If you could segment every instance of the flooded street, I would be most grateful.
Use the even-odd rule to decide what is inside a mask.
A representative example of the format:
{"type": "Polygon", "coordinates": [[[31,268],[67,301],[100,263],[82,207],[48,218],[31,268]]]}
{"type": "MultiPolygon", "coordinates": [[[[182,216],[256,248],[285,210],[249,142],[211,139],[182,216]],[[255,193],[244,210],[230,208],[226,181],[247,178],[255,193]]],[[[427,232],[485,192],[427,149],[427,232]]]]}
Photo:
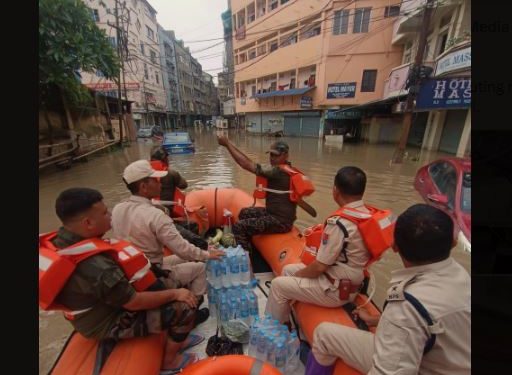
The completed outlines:
{"type": "MultiPolygon", "coordinates": [[[[335,173],[343,165],[354,165],[363,169],[368,177],[365,201],[381,208],[391,208],[397,215],[411,205],[423,201],[413,187],[414,176],[419,167],[444,154],[424,151],[420,155],[418,149],[407,150],[409,157],[403,164],[390,166],[389,162],[394,150],[394,145],[345,144],[341,147],[327,145],[321,140],[314,138],[279,138],[289,143],[291,163],[301,170],[313,180],[317,191],[305,200],[319,212],[316,220],[299,208],[296,225],[301,229],[321,221],[336,208],[331,191],[335,173]],[[418,156],[419,160],[412,161],[412,156],[418,156]]],[[[72,187],[89,187],[97,189],[104,195],[106,204],[111,208],[122,199],[128,197],[129,193],[121,179],[122,171],[129,163],[138,159],[149,159],[149,151],[154,142],[150,140],[138,140],[129,147],[106,154],[90,157],[88,162],[75,164],[69,170],[57,171],[51,168],[41,172],[39,182],[39,233],[54,230],[60,225],[54,211],[55,199],[62,190],[72,187]]],[[[232,159],[226,149],[218,146],[214,130],[202,129],[190,132],[195,141],[196,154],[171,156],[171,167],[179,171],[189,184],[188,190],[216,187],[237,187],[251,193],[254,186],[254,176],[240,168],[232,159]]],[[[71,326],[57,313],[40,312],[39,329],[39,373],[47,373],[71,330],[71,326]]],[[[229,131],[229,138],[254,161],[268,164],[268,155],[264,153],[275,138],[248,135],[229,131]]],[[[402,267],[398,255],[388,252],[382,261],[373,266],[377,288],[374,298],[378,305],[382,306],[390,271],[402,267]]],[[[457,246],[452,255],[470,272],[470,255],[457,246]]]]}

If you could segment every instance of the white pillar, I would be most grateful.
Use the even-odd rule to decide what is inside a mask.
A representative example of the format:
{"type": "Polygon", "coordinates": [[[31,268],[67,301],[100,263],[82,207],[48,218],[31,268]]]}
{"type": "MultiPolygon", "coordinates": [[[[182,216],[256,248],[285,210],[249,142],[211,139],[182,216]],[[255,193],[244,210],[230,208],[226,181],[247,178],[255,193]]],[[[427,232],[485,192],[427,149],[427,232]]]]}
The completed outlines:
{"type": "Polygon", "coordinates": [[[469,150],[468,151],[468,146],[470,146],[471,134],[471,111],[472,110],[468,109],[463,131],[460,139],[456,155],[458,157],[464,157],[469,150]]]}

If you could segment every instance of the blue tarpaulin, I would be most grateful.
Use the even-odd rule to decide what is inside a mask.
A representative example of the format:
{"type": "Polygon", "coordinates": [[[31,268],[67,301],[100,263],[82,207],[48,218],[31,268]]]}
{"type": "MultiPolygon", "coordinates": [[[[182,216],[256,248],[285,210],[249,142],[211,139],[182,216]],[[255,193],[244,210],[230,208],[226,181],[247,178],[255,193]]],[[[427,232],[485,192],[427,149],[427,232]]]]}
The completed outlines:
{"type": "Polygon", "coordinates": [[[314,86],[310,87],[299,88],[295,89],[283,90],[269,92],[257,94],[256,94],[251,98],[264,98],[280,96],[302,95],[303,94],[315,88],[317,86],[314,86]]]}

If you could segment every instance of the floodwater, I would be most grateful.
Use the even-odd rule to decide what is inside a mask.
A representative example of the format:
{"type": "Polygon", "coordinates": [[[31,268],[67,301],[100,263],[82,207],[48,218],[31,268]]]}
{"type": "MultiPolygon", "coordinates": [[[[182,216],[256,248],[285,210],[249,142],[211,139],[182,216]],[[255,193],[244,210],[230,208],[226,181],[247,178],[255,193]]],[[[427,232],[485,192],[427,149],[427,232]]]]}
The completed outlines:
{"type": "MultiPolygon", "coordinates": [[[[390,160],[394,151],[394,145],[380,145],[358,144],[329,145],[320,139],[279,137],[290,145],[290,159],[293,165],[300,169],[314,181],[316,192],[305,200],[315,208],[319,216],[315,219],[299,208],[296,224],[301,229],[324,220],[327,215],[336,209],[332,196],[332,186],[335,173],[341,166],[354,165],[363,169],[367,175],[366,202],[382,208],[391,208],[397,215],[413,204],[423,201],[412,185],[417,168],[445,154],[408,148],[408,156],[401,165],[391,165],[390,160]]],[[[69,170],[56,170],[51,167],[41,172],[39,180],[39,233],[50,231],[59,227],[59,222],[54,212],[55,199],[62,190],[72,187],[88,187],[97,189],[102,192],[106,204],[111,208],[122,199],[128,197],[129,193],[121,179],[123,169],[132,161],[149,158],[149,150],[154,145],[152,140],[140,139],[123,149],[91,157],[87,162],[74,164],[69,170]]],[[[189,155],[176,155],[171,157],[171,167],[179,171],[187,180],[190,186],[187,190],[217,187],[238,187],[250,193],[254,186],[254,176],[239,167],[230,156],[226,149],[218,145],[215,136],[215,130],[198,129],[189,131],[196,144],[196,153],[189,155]]],[[[39,373],[46,373],[55,360],[71,330],[71,326],[57,313],[39,311],[39,373]]],[[[276,138],[266,136],[252,135],[230,131],[229,138],[254,161],[268,164],[268,156],[265,152],[276,138]]],[[[372,267],[376,287],[374,297],[378,306],[382,306],[391,271],[402,266],[397,254],[388,251],[381,261],[372,267]]],[[[454,258],[470,272],[472,258],[458,246],[452,252],[454,258]]]]}

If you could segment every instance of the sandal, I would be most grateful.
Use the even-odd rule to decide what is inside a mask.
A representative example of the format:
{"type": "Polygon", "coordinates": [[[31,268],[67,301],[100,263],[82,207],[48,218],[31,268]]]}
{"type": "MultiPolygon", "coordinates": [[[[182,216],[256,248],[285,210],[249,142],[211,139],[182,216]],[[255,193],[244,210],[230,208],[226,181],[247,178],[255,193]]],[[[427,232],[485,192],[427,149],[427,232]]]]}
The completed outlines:
{"type": "Polygon", "coordinates": [[[201,343],[205,340],[205,337],[195,334],[189,334],[188,339],[189,337],[189,343],[178,351],[178,353],[182,353],[187,350],[201,343]]]}
{"type": "Polygon", "coordinates": [[[160,370],[159,375],[172,375],[180,373],[185,367],[199,361],[199,356],[195,353],[184,353],[182,362],[175,368],[171,369],[164,369],[160,370]]]}

